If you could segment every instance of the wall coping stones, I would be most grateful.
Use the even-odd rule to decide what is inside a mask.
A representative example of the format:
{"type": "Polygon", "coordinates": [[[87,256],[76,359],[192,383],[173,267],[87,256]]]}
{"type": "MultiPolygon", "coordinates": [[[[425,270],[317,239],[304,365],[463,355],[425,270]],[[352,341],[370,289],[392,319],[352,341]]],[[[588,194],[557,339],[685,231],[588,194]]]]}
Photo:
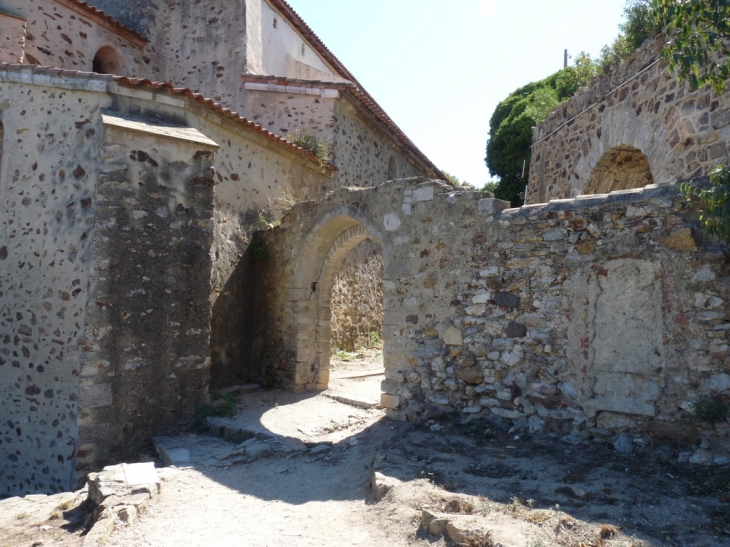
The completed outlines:
{"type": "Polygon", "coordinates": [[[123,130],[168,138],[178,140],[183,140],[219,149],[220,145],[196,129],[188,126],[175,126],[168,124],[156,123],[148,119],[137,118],[123,115],[119,113],[103,109],[102,112],[102,123],[106,126],[112,127],[123,130]]]}
{"type": "MultiPolygon", "coordinates": [[[[612,192],[608,194],[583,195],[570,199],[560,199],[552,200],[547,203],[525,205],[519,208],[512,208],[504,210],[497,216],[497,220],[509,222],[522,217],[532,215],[563,211],[571,211],[588,207],[596,209],[615,204],[630,204],[655,199],[673,198],[680,194],[680,185],[684,180],[669,183],[648,185],[640,189],[621,190],[612,192]]],[[[705,187],[709,182],[709,177],[703,177],[692,180],[697,187],[705,187]]]]}

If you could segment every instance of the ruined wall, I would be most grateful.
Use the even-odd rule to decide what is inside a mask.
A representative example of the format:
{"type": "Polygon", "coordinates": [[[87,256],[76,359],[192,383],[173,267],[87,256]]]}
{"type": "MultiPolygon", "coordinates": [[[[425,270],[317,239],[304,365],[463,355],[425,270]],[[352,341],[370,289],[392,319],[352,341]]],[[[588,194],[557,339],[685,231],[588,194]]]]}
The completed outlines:
{"type": "MultiPolygon", "coordinates": [[[[554,431],[572,441],[586,438],[607,439],[620,430],[692,441],[711,430],[696,423],[690,413],[694,401],[704,396],[727,396],[730,389],[730,364],[727,326],[730,278],[725,261],[726,246],[703,240],[696,233],[693,213],[673,185],[650,186],[642,191],[628,191],[503,211],[505,203],[470,192],[456,192],[432,183],[417,185],[401,182],[368,190],[341,190],[319,204],[309,204],[285,219],[282,228],[265,235],[271,258],[262,272],[269,286],[260,296],[275,306],[265,318],[270,322],[260,331],[280,346],[264,357],[285,378],[298,378],[291,368],[317,366],[311,359],[314,340],[290,340],[309,319],[300,313],[320,288],[296,288],[293,281],[302,261],[316,260],[297,255],[297,249],[315,250],[306,241],[318,241],[317,234],[348,219],[382,240],[384,261],[384,351],[386,374],[382,401],[395,419],[413,419],[423,414],[454,411],[490,419],[501,426],[554,431]]],[[[730,425],[724,422],[715,429],[718,451],[726,441],[730,425]]],[[[713,461],[713,453],[703,452],[695,458],[713,461]]]]}
{"type": "Polygon", "coordinates": [[[370,347],[372,332],[382,338],[383,324],[383,268],[382,249],[380,245],[368,239],[358,244],[345,258],[335,279],[332,294],[332,329],[331,350],[355,351],[362,347],[370,347]]]}
{"type": "Polygon", "coordinates": [[[210,288],[213,311],[211,338],[212,374],[211,385],[217,388],[259,379],[259,370],[251,354],[256,313],[253,302],[257,288],[254,276],[254,251],[251,247],[254,232],[265,227],[260,221],[260,217],[273,221],[281,216],[282,197],[289,196],[319,200],[332,185],[331,172],[316,163],[279,149],[274,149],[263,138],[255,139],[250,135],[244,140],[239,129],[232,124],[217,125],[212,118],[204,118],[197,126],[222,146],[216,154],[214,198],[214,238],[212,251],[213,263],[210,288]]]}
{"type": "Polygon", "coordinates": [[[0,111],[4,128],[4,143],[0,173],[0,426],[0,497],[30,492],[57,492],[67,490],[72,486],[78,414],[78,380],[81,364],[94,218],[96,170],[100,148],[96,132],[100,126],[99,95],[9,82],[3,73],[0,77],[0,111]]]}
{"type": "Polygon", "coordinates": [[[706,175],[716,165],[726,159],[730,137],[730,104],[727,93],[719,97],[708,87],[690,93],[687,85],[671,75],[660,52],[666,37],[660,36],[654,40],[646,42],[627,63],[597,78],[588,87],[579,89],[573,98],[558,107],[533,133],[533,146],[528,189],[528,203],[543,203],[551,199],[574,197],[582,193],[592,171],[604,155],[617,147],[636,147],[647,157],[654,183],[672,182],[678,179],[706,175]]]}
{"type": "Polygon", "coordinates": [[[114,47],[122,57],[126,66],[125,75],[147,75],[142,44],[133,42],[105,28],[91,18],[56,2],[45,0],[4,0],[4,4],[27,20],[27,27],[25,39],[25,63],[84,71],[92,71],[92,62],[97,51],[103,46],[109,45],[114,47]]]}

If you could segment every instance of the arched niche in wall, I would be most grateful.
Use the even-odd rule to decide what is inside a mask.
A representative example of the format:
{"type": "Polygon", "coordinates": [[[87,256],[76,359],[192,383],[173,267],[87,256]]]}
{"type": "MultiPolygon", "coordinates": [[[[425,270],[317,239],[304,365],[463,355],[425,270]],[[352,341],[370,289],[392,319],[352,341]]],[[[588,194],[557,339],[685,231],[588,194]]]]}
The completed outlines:
{"type": "Polygon", "coordinates": [[[123,75],[126,73],[126,69],[124,60],[120,53],[112,46],[107,45],[101,47],[96,53],[93,60],[92,69],[94,73],[106,74],[123,75]]]}
{"type": "Polygon", "coordinates": [[[393,180],[398,178],[397,167],[397,161],[395,156],[391,155],[389,159],[388,165],[387,180],[393,180]]]}
{"type": "Polygon", "coordinates": [[[583,195],[596,194],[603,194],[618,190],[641,188],[653,182],[653,178],[647,158],[641,150],[630,145],[620,145],[610,150],[603,155],[591,172],[582,192],[583,195]]]}

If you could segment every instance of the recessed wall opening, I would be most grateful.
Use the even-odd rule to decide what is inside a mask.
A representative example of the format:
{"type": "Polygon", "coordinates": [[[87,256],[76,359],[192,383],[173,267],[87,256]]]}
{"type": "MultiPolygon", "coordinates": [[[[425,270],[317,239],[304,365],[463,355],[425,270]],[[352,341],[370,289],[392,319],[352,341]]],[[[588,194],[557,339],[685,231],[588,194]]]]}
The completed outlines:
{"type": "Polygon", "coordinates": [[[101,74],[125,75],[126,71],[124,60],[120,53],[112,46],[107,45],[100,48],[95,55],[92,64],[92,68],[93,72],[101,74]]]}
{"type": "Polygon", "coordinates": [[[609,193],[613,191],[640,188],[653,183],[653,178],[647,158],[639,149],[630,145],[619,145],[604,154],[593,169],[583,189],[582,195],[609,193]]]}
{"type": "Polygon", "coordinates": [[[387,180],[393,180],[398,178],[397,167],[397,161],[394,155],[391,155],[389,159],[388,165],[387,180]]]}
{"type": "Polygon", "coordinates": [[[355,392],[368,400],[378,401],[381,393],[380,382],[384,379],[383,350],[383,275],[384,269],[381,245],[369,238],[357,244],[343,260],[332,285],[331,305],[330,366],[330,389],[355,392]]]}

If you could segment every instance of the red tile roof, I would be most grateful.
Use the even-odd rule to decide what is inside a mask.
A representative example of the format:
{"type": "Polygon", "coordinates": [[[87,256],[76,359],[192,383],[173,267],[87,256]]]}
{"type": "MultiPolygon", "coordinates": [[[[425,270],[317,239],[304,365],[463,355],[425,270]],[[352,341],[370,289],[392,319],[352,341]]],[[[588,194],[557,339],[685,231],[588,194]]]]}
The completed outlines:
{"type": "Polygon", "coordinates": [[[219,103],[187,88],[174,87],[172,84],[163,82],[153,82],[147,79],[95,73],[32,65],[0,63],[0,72],[28,72],[32,74],[47,75],[56,75],[68,78],[114,82],[125,86],[137,88],[145,88],[160,92],[166,92],[172,95],[183,96],[212,110],[219,115],[238,123],[248,130],[259,134],[272,141],[279,146],[301,156],[310,161],[330,171],[336,171],[337,167],[329,163],[322,163],[311,153],[291,143],[284,138],[272,133],[237,113],[225,108],[219,103]]]}
{"type": "Polygon", "coordinates": [[[373,98],[312,30],[288,3],[284,0],[266,0],[277,10],[309,41],[314,48],[341,76],[355,84],[356,96],[374,116],[378,118],[389,129],[394,133],[398,140],[429,168],[433,171],[432,175],[444,180],[448,180],[438,168],[426,157],[385,112],[373,98]]]}
{"type": "Polygon", "coordinates": [[[101,10],[81,0],[54,0],[59,4],[84,15],[88,16],[109,30],[116,33],[132,42],[140,47],[144,47],[148,40],[144,35],[124,25],[101,10]]]}

